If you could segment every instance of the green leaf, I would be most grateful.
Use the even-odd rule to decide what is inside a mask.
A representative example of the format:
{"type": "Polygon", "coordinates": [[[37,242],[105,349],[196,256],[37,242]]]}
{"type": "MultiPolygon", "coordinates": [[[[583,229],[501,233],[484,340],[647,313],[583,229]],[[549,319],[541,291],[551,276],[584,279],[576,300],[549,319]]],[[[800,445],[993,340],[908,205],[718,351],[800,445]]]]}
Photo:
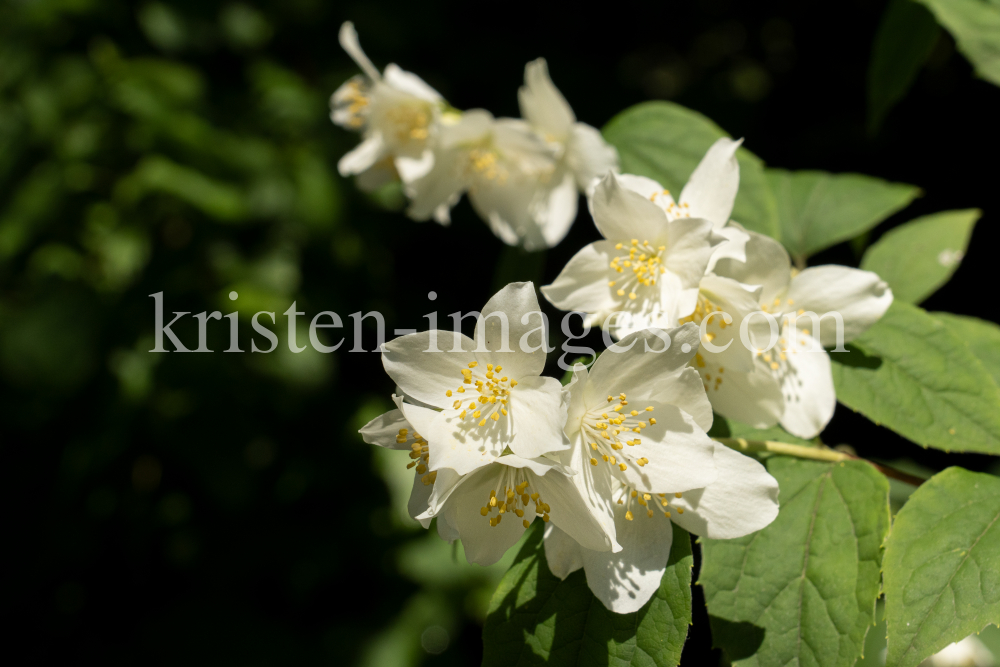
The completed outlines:
{"type": "Polygon", "coordinates": [[[886,548],[884,565],[888,651],[886,664],[898,667],[915,667],[924,659],[948,645],[984,628],[988,624],[1000,624],[1000,481],[997,477],[952,467],[938,474],[915,491],[897,515],[886,548]]]}
{"type": "Polygon", "coordinates": [[[944,324],[949,331],[964,342],[991,375],[996,383],[1000,387],[1000,325],[973,317],[957,315],[943,312],[934,312],[933,317],[944,324]]]}
{"type": "Polygon", "coordinates": [[[878,424],[882,424],[920,445],[944,450],[1000,454],[1000,390],[969,348],[943,324],[920,308],[895,301],[880,321],[852,344],[849,353],[831,353],[833,375],[838,400],[878,424]]]}
{"type": "MultiPolygon", "coordinates": [[[[606,140],[617,148],[621,159],[622,172],[651,177],[672,192],[679,194],[689,177],[708,149],[716,140],[729,135],[703,115],[672,102],[656,101],[638,104],[618,114],[602,129],[606,140]]],[[[779,231],[775,204],[764,177],[762,160],[743,147],[736,152],[740,170],[740,187],[731,218],[752,230],[778,239],[779,231]]]]}
{"type": "Polygon", "coordinates": [[[780,513],[771,526],[737,540],[702,540],[703,560],[699,583],[704,587],[714,641],[737,667],[772,665],[818,665],[824,667],[851,667],[861,653],[867,628],[873,623],[880,582],[881,545],[889,528],[888,481],[869,464],[858,461],[825,463],[775,456],[764,463],[780,484],[780,513]]]}
{"type": "Polygon", "coordinates": [[[815,445],[811,441],[796,437],[785,431],[779,425],[766,429],[756,429],[750,426],[734,420],[728,419],[716,414],[711,428],[709,432],[710,437],[724,437],[743,438],[749,440],[762,440],[807,445],[815,445]]]}
{"type": "Polygon", "coordinates": [[[861,268],[876,273],[888,283],[893,291],[895,299],[911,303],[921,302],[946,283],[957,268],[965,254],[974,225],[982,213],[976,209],[943,212],[919,218],[888,231],[873,245],[869,248],[862,259],[861,268]]]}
{"type": "Polygon", "coordinates": [[[151,192],[161,192],[175,197],[199,209],[207,215],[221,221],[230,222],[241,221],[249,215],[242,193],[232,185],[212,179],[193,169],[176,163],[164,157],[155,155],[144,158],[133,172],[121,180],[116,187],[116,196],[127,202],[134,202],[151,192]]]}
{"type": "Polygon", "coordinates": [[[810,255],[869,230],[887,217],[908,205],[921,192],[915,186],[887,182],[873,177],[856,174],[834,174],[818,171],[789,171],[777,169],[767,169],[765,175],[776,200],[781,228],[780,239],[796,261],[801,262],[810,255]]]}
{"type": "Polygon", "coordinates": [[[958,49],[970,60],[979,76],[996,85],[1000,85],[1000,3],[983,0],[918,0],[930,9],[938,20],[956,39],[958,49]]]}
{"type": "Polygon", "coordinates": [[[551,573],[545,559],[540,522],[536,522],[524,545],[493,595],[484,629],[484,666],[551,665],[603,665],[612,664],[672,667],[678,665],[691,618],[691,572],[693,560],[689,535],[675,525],[673,545],[659,591],[641,610],[631,614],[616,614],[607,610],[588,588],[583,570],[578,570],[562,581],[551,573]]]}
{"type": "Polygon", "coordinates": [[[940,29],[931,13],[924,7],[910,0],[890,0],[876,34],[868,75],[868,111],[869,131],[874,135],[890,109],[903,98],[915,79],[919,70],[929,56],[940,35],[940,29]]]}

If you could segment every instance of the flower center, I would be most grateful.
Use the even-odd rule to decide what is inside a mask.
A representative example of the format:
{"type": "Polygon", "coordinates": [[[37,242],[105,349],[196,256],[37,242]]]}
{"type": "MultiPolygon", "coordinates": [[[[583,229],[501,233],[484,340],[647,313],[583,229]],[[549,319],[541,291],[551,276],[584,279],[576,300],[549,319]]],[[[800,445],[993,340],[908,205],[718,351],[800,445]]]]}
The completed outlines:
{"type": "Polygon", "coordinates": [[[502,471],[496,488],[503,489],[498,496],[496,489],[491,490],[487,504],[480,509],[480,514],[485,517],[489,517],[490,527],[496,527],[500,523],[504,515],[511,513],[522,519],[522,525],[527,529],[530,524],[529,519],[524,519],[525,512],[529,507],[529,502],[534,503],[533,513],[540,516],[544,522],[548,522],[550,508],[548,504],[542,501],[538,492],[530,493],[529,482],[525,477],[523,470],[502,465],[502,471]],[[495,510],[497,515],[492,516],[495,510]]]}
{"type": "MultiPolygon", "coordinates": [[[[617,398],[618,404],[607,409],[598,408],[592,409],[583,417],[582,430],[592,451],[591,465],[598,466],[598,456],[609,465],[617,466],[621,472],[627,470],[628,461],[642,467],[650,461],[644,457],[635,457],[633,447],[641,445],[641,440],[638,436],[648,425],[657,423],[651,416],[648,421],[640,420],[639,416],[654,410],[652,406],[646,407],[642,413],[637,410],[625,410],[628,403],[625,393],[621,393],[617,398]]],[[[614,403],[616,397],[608,395],[607,404],[614,403]]]]}
{"type": "Polygon", "coordinates": [[[412,439],[410,456],[411,462],[406,466],[408,470],[416,466],[416,472],[422,475],[421,480],[425,486],[434,484],[436,477],[436,471],[427,472],[429,453],[429,449],[427,441],[414,431],[412,432],[405,428],[400,428],[396,437],[397,444],[405,444],[412,439]]]}
{"type": "Polygon", "coordinates": [[[485,375],[474,374],[473,370],[479,366],[478,362],[469,362],[468,367],[460,370],[464,381],[453,391],[448,389],[445,393],[448,398],[456,394],[462,394],[475,392],[479,395],[472,399],[463,408],[463,398],[457,398],[454,402],[452,408],[461,411],[458,416],[462,421],[471,416],[472,421],[480,427],[485,427],[489,421],[498,422],[502,416],[508,417],[507,407],[511,392],[518,382],[501,375],[503,366],[487,364],[485,375]]]}
{"type": "Polygon", "coordinates": [[[351,128],[358,129],[364,126],[365,122],[362,111],[365,112],[371,100],[367,94],[367,87],[357,80],[353,80],[346,83],[336,101],[338,107],[345,107],[349,117],[347,123],[351,128]]]}
{"type": "Polygon", "coordinates": [[[508,172],[500,162],[499,155],[495,149],[489,148],[474,148],[469,151],[467,171],[476,177],[502,184],[508,179],[508,172]]]}
{"type": "Polygon", "coordinates": [[[399,141],[405,143],[412,140],[419,141],[427,140],[429,132],[430,116],[426,109],[412,104],[403,104],[393,107],[386,112],[386,118],[393,124],[396,136],[399,141]]]}
{"type": "Polygon", "coordinates": [[[637,299],[636,289],[641,286],[650,287],[655,285],[659,275],[666,272],[666,268],[662,264],[661,257],[667,247],[663,245],[654,247],[646,239],[640,243],[638,239],[632,239],[629,244],[622,242],[615,245],[617,250],[628,248],[628,254],[614,257],[609,267],[623,277],[608,282],[609,287],[619,287],[616,291],[618,296],[625,296],[628,289],[628,299],[633,300],[637,299]]]}
{"type": "MultiPolygon", "coordinates": [[[[668,494],[661,493],[657,494],[643,493],[628,485],[622,484],[618,491],[613,494],[613,498],[617,496],[616,502],[620,505],[624,505],[626,510],[625,518],[630,521],[634,520],[635,514],[644,512],[649,519],[657,515],[656,509],[663,517],[671,518],[668,494]],[[636,507],[632,508],[634,503],[636,507]]],[[[673,507],[678,514],[684,514],[684,509],[679,507],[673,507]]],[[[674,498],[682,498],[683,493],[673,493],[674,498]]]]}

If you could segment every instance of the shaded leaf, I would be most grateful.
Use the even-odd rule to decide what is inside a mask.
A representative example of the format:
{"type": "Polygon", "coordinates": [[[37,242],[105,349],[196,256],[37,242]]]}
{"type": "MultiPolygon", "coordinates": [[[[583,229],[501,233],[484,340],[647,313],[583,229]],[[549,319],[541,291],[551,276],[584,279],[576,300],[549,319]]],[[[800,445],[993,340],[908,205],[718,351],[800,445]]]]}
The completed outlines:
{"type": "Polygon", "coordinates": [[[691,571],[693,559],[689,534],[676,526],[668,566],[656,595],[638,613],[616,614],[607,610],[590,592],[582,568],[561,581],[550,572],[545,559],[540,522],[535,522],[524,545],[493,595],[484,629],[484,666],[546,665],[625,665],[674,666],[678,664],[691,619],[691,571]]]}
{"type": "Polygon", "coordinates": [[[940,322],[920,308],[895,301],[880,321],[854,342],[849,353],[831,353],[833,375],[838,398],[842,403],[920,445],[950,451],[1000,453],[1000,390],[966,345],[940,322]]]}
{"type": "Polygon", "coordinates": [[[978,318],[942,312],[936,312],[931,315],[944,324],[949,331],[964,342],[978,359],[997,384],[1000,385],[1000,326],[993,322],[982,320],[978,318]]]}
{"type": "Polygon", "coordinates": [[[992,475],[976,473],[953,467],[938,474],[915,491],[896,517],[885,555],[885,585],[888,650],[886,664],[902,667],[915,667],[926,657],[990,624],[1000,624],[1000,479],[992,475]]]}
{"type": "MultiPolygon", "coordinates": [[[[655,180],[669,190],[679,195],[688,178],[711,145],[718,139],[729,135],[703,115],[671,102],[655,101],[636,105],[618,114],[602,129],[606,140],[617,148],[621,159],[622,172],[646,176],[655,180]]],[[[764,179],[762,160],[743,147],[736,152],[740,170],[740,188],[731,217],[747,228],[775,238],[780,234],[775,203],[764,179]]]]}
{"type": "Polygon", "coordinates": [[[914,186],[889,182],[859,174],[834,174],[818,171],[789,171],[777,169],[767,169],[765,175],[776,201],[781,230],[780,239],[793,257],[798,261],[835,244],[849,239],[870,229],[889,216],[908,205],[919,193],[919,189],[914,186]]]}
{"type": "Polygon", "coordinates": [[[735,665],[820,665],[824,667],[851,667],[861,653],[867,629],[873,622],[880,581],[881,545],[890,525],[887,480],[868,464],[858,461],[826,463],[774,456],[764,463],[780,485],[780,515],[765,529],[736,540],[702,540],[703,560],[699,583],[704,587],[715,645],[723,649],[735,665]]]}
{"type": "Polygon", "coordinates": [[[921,217],[888,231],[867,250],[861,261],[861,268],[876,273],[889,284],[893,291],[895,299],[911,303],[921,302],[946,283],[959,265],[965,254],[974,225],[981,215],[981,210],[972,209],[944,212],[921,217]]]}

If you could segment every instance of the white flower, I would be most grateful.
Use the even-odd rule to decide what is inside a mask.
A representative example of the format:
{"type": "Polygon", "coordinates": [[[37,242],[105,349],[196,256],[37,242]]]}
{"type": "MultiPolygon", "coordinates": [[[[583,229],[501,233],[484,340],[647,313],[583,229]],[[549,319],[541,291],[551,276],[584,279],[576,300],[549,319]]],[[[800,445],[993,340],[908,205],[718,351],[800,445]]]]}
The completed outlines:
{"type": "MultiPolygon", "coordinates": [[[[686,202],[679,206],[653,181],[639,177],[610,173],[598,184],[591,200],[591,209],[596,225],[605,239],[585,246],[570,261],[552,284],[542,288],[542,293],[560,309],[589,313],[588,323],[598,322],[619,338],[646,327],[670,328],[695,311],[700,285],[713,253],[713,245],[724,239],[713,234],[713,218],[689,217],[688,210],[695,210],[686,202]],[[633,190],[651,185],[658,191],[644,196],[633,190]]],[[[699,207],[704,215],[720,216],[719,208],[706,205],[699,207]]],[[[700,198],[707,188],[695,183],[700,198]]]]}
{"type": "Polygon", "coordinates": [[[406,335],[383,345],[383,366],[404,393],[429,407],[403,402],[400,407],[407,421],[430,442],[428,468],[432,471],[448,467],[463,475],[491,462],[507,450],[527,460],[570,447],[563,430],[568,405],[557,379],[539,376],[545,365],[547,334],[532,283],[513,283],[501,290],[485,305],[475,328],[474,340],[455,332],[431,331],[406,335]]]}
{"type": "Polygon", "coordinates": [[[772,522],[778,513],[778,484],[758,462],[717,443],[713,443],[716,478],[705,487],[685,492],[650,494],[617,483],[612,495],[616,538],[623,550],[616,553],[599,552],[588,549],[555,526],[546,527],[544,546],[549,569],[561,579],[583,567],[590,590],[610,610],[617,613],[630,613],[638,610],[658,591],[667,563],[672,542],[672,521],[695,535],[715,539],[737,538],[763,528],[772,522]]]}
{"type": "Polygon", "coordinates": [[[704,433],[712,424],[712,413],[698,374],[687,366],[698,345],[698,327],[689,325],[671,331],[647,330],[633,333],[599,356],[589,371],[582,365],[575,365],[572,381],[563,389],[570,399],[565,430],[573,447],[557,456],[577,473],[572,479],[610,536],[615,536],[611,494],[616,486],[623,485],[650,493],[683,491],[704,486],[715,478],[712,441],[704,433]]]}
{"type": "Polygon", "coordinates": [[[533,130],[556,148],[561,170],[567,172],[564,178],[570,178],[581,192],[586,192],[596,180],[618,169],[618,157],[616,149],[606,142],[596,128],[578,121],[565,98],[552,82],[544,59],[540,58],[527,64],[525,68],[525,84],[518,93],[522,117],[527,120],[533,130]]]}
{"type": "Polygon", "coordinates": [[[436,515],[440,534],[447,540],[461,539],[468,561],[482,565],[494,564],[512,546],[516,543],[535,517],[560,527],[564,534],[598,552],[612,549],[611,540],[586,504],[569,477],[572,471],[550,459],[542,457],[530,459],[509,454],[502,456],[489,456],[486,464],[468,474],[439,477],[428,500],[428,509],[417,519],[425,521],[436,515]]]}
{"type": "Polygon", "coordinates": [[[952,643],[926,660],[925,664],[931,667],[993,667],[995,660],[991,651],[973,634],[955,643],[952,643]]]}
{"type": "Polygon", "coordinates": [[[537,136],[524,121],[512,119],[495,119],[485,110],[466,111],[454,124],[443,124],[435,149],[433,169],[407,187],[411,202],[408,214],[417,221],[434,218],[445,225],[449,220],[449,210],[466,190],[474,209],[500,239],[510,245],[520,244],[530,250],[549,247],[561,240],[575,216],[577,193],[572,183],[559,183],[554,149],[537,136]]]}
{"type": "MultiPolygon", "coordinates": [[[[887,284],[874,273],[836,265],[813,267],[797,272],[792,269],[787,251],[777,241],[750,231],[750,240],[745,246],[746,262],[723,258],[715,265],[715,272],[745,284],[761,287],[758,297],[761,310],[773,316],[779,325],[774,347],[767,349],[767,336],[758,339],[754,370],[746,374],[726,367],[723,381],[717,387],[718,365],[707,358],[698,368],[710,389],[708,393],[714,409],[721,415],[761,428],[779,423],[793,435],[804,438],[815,437],[832,418],[836,401],[829,356],[824,348],[851,341],[879,320],[891,303],[893,296],[887,284]],[[823,317],[828,313],[837,313],[843,322],[841,342],[837,340],[837,315],[823,317]]],[[[754,317],[755,323],[764,320],[762,314],[754,317]]]]}
{"type": "Polygon", "coordinates": [[[339,33],[340,44],[364,72],[343,84],[331,97],[331,118],[335,124],[363,133],[363,142],[339,161],[338,169],[342,176],[357,174],[359,187],[370,190],[398,177],[407,183],[426,173],[434,161],[430,148],[446,104],[438,93],[417,76],[401,69],[394,64],[389,64],[381,75],[362,50],[352,22],[344,22],[339,33]]]}

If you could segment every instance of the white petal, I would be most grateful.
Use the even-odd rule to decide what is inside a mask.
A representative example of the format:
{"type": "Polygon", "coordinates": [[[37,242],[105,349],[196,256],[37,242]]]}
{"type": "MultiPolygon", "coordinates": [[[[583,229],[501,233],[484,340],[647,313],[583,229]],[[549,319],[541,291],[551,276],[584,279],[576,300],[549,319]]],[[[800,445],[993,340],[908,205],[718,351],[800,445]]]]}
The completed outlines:
{"type": "Polygon", "coordinates": [[[719,374],[719,368],[710,355],[702,355],[704,366],[696,367],[705,381],[708,398],[716,412],[724,417],[748,424],[756,428],[768,428],[776,424],[784,411],[784,403],[780,383],[763,361],[758,360],[750,373],[743,373],[726,369],[719,374]]]}
{"type": "Polygon", "coordinates": [[[673,376],[650,396],[650,400],[676,406],[692,417],[699,428],[706,432],[711,428],[714,418],[712,406],[707,396],[701,375],[694,369],[689,367],[682,370],[680,374],[673,376]]]}
{"type": "MultiPolygon", "coordinates": [[[[715,309],[732,317],[730,324],[726,324],[723,315],[715,315],[708,320],[707,324],[703,321],[707,338],[702,343],[700,354],[706,357],[712,354],[715,363],[729,370],[743,372],[750,372],[754,365],[754,352],[743,344],[740,333],[742,322],[752,313],[760,310],[758,304],[760,286],[751,291],[733,279],[710,275],[700,282],[700,295],[712,303],[715,309]]],[[[750,342],[759,341],[762,346],[770,334],[770,325],[764,316],[758,315],[751,318],[747,330],[750,342]]]]}
{"type": "Polygon", "coordinates": [[[406,335],[384,343],[382,354],[383,366],[389,375],[405,393],[427,404],[442,408],[451,405],[454,399],[446,396],[446,392],[455,390],[463,381],[462,369],[468,369],[468,364],[476,360],[473,341],[467,337],[450,331],[436,330],[406,335]],[[438,352],[428,352],[434,342],[435,337],[438,352]],[[460,345],[461,351],[452,351],[456,344],[460,345]]]}
{"type": "Polygon", "coordinates": [[[442,510],[446,522],[457,530],[463,545],[468,562],[485,566],[491,565],[499,560],[507,550],[519,540],[525,529],[520,518],[513,514],[505,514],[498,525],[490,526],[489,517],[481,515],[480,508],[488,504],[490,491],[495,489],[499,471],[499,463],[472,474],[448,499],[442,510]]]}
{"type": "Polygon", "coordinates": [[[409,516],[419,522],[424,529],[429,526],[431,519],[427,518],[418,518],[428,510],[428,504],[433,488],[433,484],[425,484],[422,480],[427,473],[420,474],[415,472],[411,493],[408,500],[407,509],[409,516]]]}
{"type": "Polygon", "coordinates": [[[711,221],[717,229],[728,223],[739,186],[739,167],[735,154],[743,139],[735,141],[727,138],[720,138],[710,148],[694,171],[681,193],[680,202],[682,206],[687,204],[689,214],[693,217],[704,218],[711,221]]]}
{"type": "Polygon", "coordinates": [[[553,471],[543,476],[531,476],[531,483],[540,495],[540,500],[548,505],[550,520],[585,549],[597,551],[612,551],[612,540],[586,503],[578,489],[567,475],[553,471]]]}
{"type": "MultiPolygon", "coordinates": [[[[618,461],[627,461],[627,469],[623,471],[613,467],[612,472],[615,476],[642,491],[650,493],[671,493],[704,487],[716,479],[713,442],[698,426],[691,417],[675,406],[660,404],[650,401],[655,410],[649,414],[656,418],[656,424],[650,424],[638,434],[633,435],[642,442],[636,446],[627,446],[618,452],[618,461]],[[649,460],[643,467],[633,461],[641,456],[649,460]]],[[[598,460],[598,467],[607,464],[598,460]]],[[[640,410],[647,406],[637,406],[640,410]]]]}
{"type": "Polygon", "coordinates": [[[411,446],[407,443],[398,443],[396,439],[401,428],[411,428],[400,409],[394,409],[377,417],[361,428],[359,432],[366,443],[394,450],[408,450],[411,446]]]}
{"type": "Polygon", "coordinates": [[[434,163],[434,153],[429,148],[422,153],[421,158],[414,158],[397,156],[394,160],[394,165],[399,176],[404,184],[412,183],[428,174],[432,170],[434,163]]]}
{"type": "MultiPolygon", "coordinates": [[[[563,430],[566,420],[569,396],[563,394],[561,384],[555,378],[545,377],[528,377],[523,380],[512,390],[508,406],[511,434],[506,442],[513,452],[519,456],[527,458],[534,458],[544,454],[568,449],[570,444],[563,430]]],[[[497,424],[505,421],[502,417],[497,424]]]]}
{"type": "Polygon", "coordinates": [[[812,336],[786,329],[784,334],[790,343],[786,362],[780,369],[785,408],[780,420],[781,426],[794,435],[807,439],[812,438],[820,433],[833,416],[836,404],[836,395],[832,377],[830,356],[812,336]]]}
{"type": "Polygon", "coordinates": [[[342,24],[339,33],[339,42],[341,46],[366,74],[370,78],[374,81],[378,81],[380,77],[378,70],[367,57],[360,45],[357,33],[352,22],[348,21],[342,24]]]}
{"type": "Polygon", "coordinates": [[[477,322],[474,336],[478,359],[484,367],[487,363],[500,364],[503,369],[502,374],[520,382],[524,378],[540,375],[545,365],[547,354],[542,344],[547,345],[547,335],[543,340],[542,332],[536,331],[544,322],[532,282],[520,282],[509,284],[490,298],[481,312],[481,317],[477,322]],[[521,340],[526,334],[525,347],[538,347],[532,352],[522,351],[521,340]]]}
{"type": "Polygon", "coordinates": [[[345,177],[354,174],[358,174],[367,170],[377,163],[385,154],[385,147],[380,133],[375,132],[356,147],[341,158],[338,163],[338,172],[345,177]]]}
{"type": "MultiPolygon", "coordinates": [[[[793,303],[787,306],[785,310],[803,310],[814,312],[820,317],[829,312],[839,312],[844,323],[843,341],[849,342],[859,336],[880,319],[892,302],[894,296],[888,285],[875,273],[838,265],[808,267],[792,279],[787,296],[793,303]]],[[[835,321],[832,316],[821,319],[820,333],[823,346],[832,348],[837,342],[835,321]]],[[[803,318],[798,325],[810,329],[815,336],[815,328],[810,318],[803,318]]]]}
{"type": "Polygon", "coordinates": [[[419,434],[428,441],[429,456],[428,463],[429,470],[436,471],[450,469],[461,475],[466,475],[477,469],[493,462],[503,450],[505,441],[497,437],[494,429],[482,429],[468,419],[462,421],[453,410],[439,412],[404,403],[403,409],[408,421],[419,434]]]}
{"type": "Polygon", "coordinates": [[[406,214],[414,220],[423,221],[433,218],[441,222],[447,220],[448,210],[457,203],[466,187],[466,181],[459,159],[465,152],[459,149],[438,150],[434,155],[432,168],[425,174],[412,181],[406,182],[406,192],[411,201],[406,214]]]}
{"type": "Polygon", "coordinates": [[[541,288],[542,294],[554,305],[562,310],[589,313],[598,313],[608,310],[613,310],[618,302],[612,289],[608,284],[611,271],[609,267],[611,258],[615,256],[614,241],[600,241],[583,247],[565,266],[552,284],[541,288]]]}
{"type": "Polygon", "coordinates": [[[408,93],[423,100],[436,103],[442,100],[441,95],[434,89],[426,83],[417,75],[403,70],[396,65],[391,63],[385,67],[384,76],[384,83],[400,91],[408,93]]]}
{"type": "Polygon", "coordinates": [[[578,432],[571,449],[558,455],[561,460],[568,460],[570,469],[576,472],[570,478],[590,514],[597,522],[610,542],[612,551],[618,551],[622,548],[615,539],[615,529],[613,513],[612,491],[616,483],[611,476],[610,466],[593,466],[590,462],[589,446],[578,432]]]}
{"type": "Polygon", "coordinates": [[[556,526],[551,521],[545,526],[544,543],[546,561],[551,572],[560,579],[564,579],[573,572],[583,567],[582,549],[576,541],[556,526]]]}
{"type": "Polygon", "coordinates": [[[612,553],[583,550],[584,569],[589,587],[596,597],[611,611],[622,614],[638,611],[659,589],[661,579],[666,569],[672,543],[673,529],[670,520],[656,514],[651,518],[641,514],[632,521],[624,519],[624,509],[620,507],[615,514],[618,539],[624,549],[620,552],[612,553]]]}
{"type": "Polygon", "coordinates": [[[721,228],[715,228],[714,233],[723,237],[725,241],[714,247],[712,256],[707,268],[707,272],[713,272],[718,262],[724,259],[730,259],[742,263],[747,261],[746,254],[746,246],[750,239],[750,235],[737,223],[732,222],[721,228]]]}
{"type": "Polygon", "coordinates": [[[730,539],[740,537],[761,529],[770,524],[778,514],[778,483],[760,463],[749,457],[716,443],[715,448],[715,462],[718,472],[718,478],[705,488],[687,492],[679,499],[670,498],[670,504],[675,508],[683,508],[683,513],[672,510],[672,520],[688,531],[696,535],[713,539],[730,539]]]}
{"type": "Polygon", "coordinates": [[[387,184],[399,180],[400,176],[394,165],[394,161],[390,157],[386,156],[381,159],[369,168],[356,175],[355,181],[355,185],[360,191],[369,193],[374,192],[387,184]]]}
{"type": "Polygon", "coordinates": [[[759,285],[763,287],[760,297],[762,303],[771,304],[775,298],[783,298],[791,280],[791,263],[788,253],[780,243],[764,235],[748,231],[750,238],[745,247],[746,261],[742,262],[724,258],[718,261],[713,269],[716,274],[734,279],[748,285],[759,285]]]}
{"type": "Polygon", "coordinates": [[[575,121],[575,117],[568,103],[552,82],[548,72],[546,62],[542,57],[527,64],[525,68],[525,85],[519,89],[518,96],[522,116],[541,133],[551,135],[556,141],[564,142],[568,139],[572,125],[575,121]]]}
{"type": "Polygon", "coordinates": [[[610,348],[601,354],[590,370],[584,398],[589,408],[603,403],[608,395],[616,396],[624,392],[630,401],[640,402],[671,381],[672,377],[678,375],[697,352],[699,334],[697,326],[690,324],[669,330],[645,330],[633,333],[621,339],[615,348],[610,348]],[[666,343],[661,335],[671,342],[665,351],[666,343]]]}
{"type": "Polygon", "coordinates": [[[572,174],[566,174],[561,183],[550,191],[544,201],[544,205],[540,206],[534,213],[536,223],[540,226],[544,244],[541,248],[536,248],[525,246],[527,250],[533,250],[556,246],[566,236],[576,217],[579,196],[572,174]]]}
{"type": "Polygon", "coordinates": [[[626,242],[632,239],[655,241],[667,235],[667,217],[664,211],[644,197],[623,187],[614,173],[610,173],[601,180],[592,197],[592,211],[595,223],[603,236],[608,240],[626,242]]]}
{"type": "Polygon", "coordinates": [[[698,218],[678,218],[668,223],[667,250],[663,262],[665,267],[671,272],[680,277],[684,287],[689,288],[697,287],[704,275],[712,255],[715,238],[712,232],[712,225],[710,221],[698,218]]]}
{"type": "Polygon", "coordinates": [[[575,176],[577,189],[585,193],[592,182],[605,176],[610,172],[617,172],[619,167],[619,158],[616,149],[605,141],[597,129],[582,123],[577,123],[573,126],[570,138],[566,148],[566,164],[575,176]]]}

